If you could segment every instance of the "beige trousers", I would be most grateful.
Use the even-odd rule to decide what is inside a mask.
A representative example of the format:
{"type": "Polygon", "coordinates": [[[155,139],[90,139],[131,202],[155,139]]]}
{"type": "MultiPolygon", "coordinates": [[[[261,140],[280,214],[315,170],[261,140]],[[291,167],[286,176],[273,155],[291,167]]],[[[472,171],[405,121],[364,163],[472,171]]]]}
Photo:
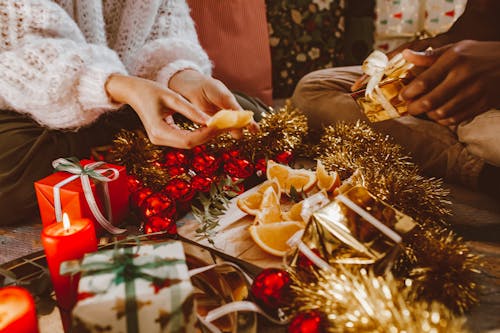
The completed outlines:
{"type": "Polygon", "coordinates": [[[459,183],[476,189],[478,176],[485,162],[495,165],[500,167],[500,143],[496,140],[500,139],[500,110],[491,110],[452,128],[445,127],[431,121],[410,116],[374,123],[370,123],[361,111],[357,104],[349,94],[351,85],[362,74],[359,66],[325,69],[310,73],[301,79],[296,88],[291,102],[308,115],[309,124],[313,129],[340,121],[351,123],[361,120],[368,122],[373,128],[382,133],[390,135],[400,144],[427,175],[442,178],[449,182],[459,183]]]}

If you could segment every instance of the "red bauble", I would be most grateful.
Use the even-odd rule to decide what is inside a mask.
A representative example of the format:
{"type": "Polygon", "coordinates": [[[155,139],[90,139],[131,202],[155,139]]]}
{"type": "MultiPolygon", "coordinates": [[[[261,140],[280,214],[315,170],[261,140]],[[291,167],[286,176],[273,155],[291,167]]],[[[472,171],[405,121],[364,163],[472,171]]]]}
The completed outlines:
{"type": "Polygon", "coordinates": [[[290,324],[288,328],[288,333],[322,333],[326,332],[324,322],[324,318],[319,311],[309,311],[307,312],[302,312],[296,315],[290,324]]]}
{"type": "MultiPolygon", "coordinates": [[[[312,269],[310,268],[315,266],[315,265],[312,261],[301,252],[300,251],[298,257],[297,262],[297,266],[303,269],[307,269],[305,270],[312,269]]],[[[319,250],[315,248],[314,248],[310,250],[319,257],[323,259],[321,255],[319,250]]]]}
{"type": "Polygon", "coordinates": [[[201,152],[193,157],[191,168],[197,173],[206,176],[213,176],[217,170],[220,164],[220,159],[212,155],[205,152],[201,152]]]}
{"type": "Polygon", "coordinates": [[[254,168],[253,164],[249,161],[245,159],[237,158],[231,158],[224,163],[224,170],[229,176],[233,177],[242,178],[244,179],[249,177],[254,173],[254,168]]]}
{"type": "Polygon", "coordinates": [[[214,179],[215,178],[199,175],[195,175],[191,180],[191,187],[192,187],[194,191],[199,192],[197,191],[204,192],[209,192],[211,184],[213,183],[214,179]]]}
{"type": "Polygon", "coordinates": [[[194,154],[198,154],[206,151],[206,146],[204,145],[200,145],[195,147],[192,149],[192,151],[194,154]]]}
{"type": "Polygon", "coordinates": [[[275,160],[279,163],[284,164],[289,164],[291,161],[293,157],[293,155],[291,151],[284,151],[280,153],[279,153],[275,156],[275,160]]]}
{"type": "Polygon", "coordinates": [[[226,152],[222,153],[222,157],[223,161],[227,161],[234,158],[239,158],[240,156],[240,152],[237,150],[233,150],[226,152]]]}
{"type": "Polygon", "coordinates": [[[174,203],[166,194],[159,192],[161,193],[154,193],[144,200],[140,208],[144,218],[149,218],[154,216],[158,216],[172,218],[176,213],[176,208],[174,203]]]}
{"type": "Polygon", "coordinates": [[[251,291],[257,302],[260,305],[267,310],[275,311],[289,303],[291,279],[289,273],[281,269],[273,268],[269,268],[263,270],[255,279],[251,287],[251,291]]]}
{"type": "Polygon", "coordinates": [[[141,182],[134,176],[132,175],[128,175],[127,178],[127,182],[128,188],[130,193],[133,193],[139,190],[142,186],[141,182]]]}
{"type": "Polygon", "coordinates": [[[188,150],[179,149],[172,148],[165,152],[163,165],[168,168],[173,166],[178,167],[185,167],[190,164],[191,154],[188,150]]]}
{"type": "Polygon", "coordinates": [[[133,208],[137,208],[141,206],[146,198],[153,194],[153,190],[147,187],[144,187],[132,193],[130,197],[130,201],[131,205],[133,208]]]}
{"type": "Polygon", "coordinates": [[[255,168],[257,176],[261,176],[266,175],[267,164],[267,160],[264,158],[259,158],[255,163],[255,168]]]}
{"type": "Polygon", "coordinates": [[[190,201],[193,197],[195,193],[191,186],[189,182],[183,179],[179,178],[174,178],[167,182],[164,188],[164,191],[167,196],[173,200],[176,200],[185,202],[190,201]]]}
{"type": "Polygon", "coordinates": [[[156,232],[166,231],[170,234],[174,235],[177,233],[176,224],[174,220],[168,217],[154,216],[147,218],[144,224],[144,232],[147,234],[155,233],[156,232]]]}
{"type": "Polygon", "coordinates": [[[169,176],[174,177],[186,174],[186,170],[184,167],[180,166],[170,166],[166,168],[166,169],[169,175],[169,176]]]}

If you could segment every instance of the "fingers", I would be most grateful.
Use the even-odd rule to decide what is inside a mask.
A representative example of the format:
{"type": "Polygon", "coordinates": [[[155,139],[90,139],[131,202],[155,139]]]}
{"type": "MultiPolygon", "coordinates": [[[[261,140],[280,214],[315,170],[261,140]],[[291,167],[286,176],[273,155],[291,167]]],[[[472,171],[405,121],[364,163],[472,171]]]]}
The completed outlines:
{"type": "MultiPolygon", "coordinates": [[[[452,100],[464,100],[471,97],[471,90],[464,90],[462,94],[457,94],[457,91],[461,89],[462,86],[467,85],[468,79],[467,73],[460,70],[452,69],[446,76],[443,81],[439,83],[436,87],[424,95],[419,97],[418,99],[410,102],[408,106],[408,112],[413,115],[439,110],[445,103],[447,103],[452,100]]],[[[479,93],[476,88],[473,92],[479,93]]],[[[444,110],[440,110],[439,114],[445,111],[444,110]]]]}
{"type": "MultiPolygon", "coordinates": [[[[433,89],[448,75],[448,73],[453,66],[457,59],[455,53],[451,52],[446,52],[436,59],[429,68],[419,75],[407,86],[401,90],[401,97],[406,100],[413,100],[433,89]]],[[[433,58],[435,53],[433,53],[428,57],[433,58]]]]}
{"type": "Polygon", "coordinates": [[[190,149],[194,147],[205,143],[220,133],[220,131],[206,127],[199,128],[193,131],[183,130],[176,126],[172,126],[164,122],[163,123],[146,129],[149,138],[152,143],[156,145],[167,146],[184,149],[190,149]]]}
{"type": "Polygon", "coordinates": [[[180,95],[172,91],[166,91],[161,95],[161,99],[165,107],[179,113],[183,115],[194,122],[200,124],[205,125],[210,116],[203,112],[180,95]]]}

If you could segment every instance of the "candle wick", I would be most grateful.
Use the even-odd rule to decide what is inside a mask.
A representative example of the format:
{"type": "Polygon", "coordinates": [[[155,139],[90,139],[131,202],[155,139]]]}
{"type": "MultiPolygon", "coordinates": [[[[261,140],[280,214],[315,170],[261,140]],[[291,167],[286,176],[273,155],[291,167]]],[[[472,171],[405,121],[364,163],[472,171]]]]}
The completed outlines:
{"type": "Polygon", "coordinates": [[[63,228],[65,232],[68,232],[70,228],[71,224],[70,223],[69,217],[66,212],[65,214],[64,212],[63,217],[63,228]]]}

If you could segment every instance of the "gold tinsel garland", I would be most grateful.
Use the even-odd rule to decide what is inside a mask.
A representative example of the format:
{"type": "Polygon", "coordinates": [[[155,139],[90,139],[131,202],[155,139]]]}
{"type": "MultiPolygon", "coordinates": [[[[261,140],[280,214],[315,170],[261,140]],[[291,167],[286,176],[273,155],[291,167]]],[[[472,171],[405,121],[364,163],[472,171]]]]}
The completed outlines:
{"type": "Polygon", "coordinates": [[[331,333],[350,332],[372,332],[376,333],[395,332],[417,333],[426,332],[440,333],[449,332],[459,333],[467,331],[465,324],[465,318],[456,316],[443,305],[437,302],[430,302],[420,301],[415,297],[414,290],[411,286],[411,280],[406,280],[402,283],[389,274],[383,277],[374,275],[371,271],[360,270],[339,266],[333,271],[315,271],[303,272],[290,270],[292,282],[293,301],[289,310],[301,312],[313,310],[320,311],[326,316],[326,331],[331,333]]]}
{"type": "Polygon", "coordinates": [[[478,256],[472,254],[465,243],[451,231],[447,229],[446,218],[450,213],[449,208],[450,203],[447,199],[448,191],[444,189],[441,180],[422,177],[417,167],[404,155],[401,147],[395,143],[387,136],[377,133],[366,124],[359,122],[353,126],[341,123],[327,128],[319,143],[315,148],[318,157],[328,170],[337,170],[346,179],[356,170],[363,176],[355,178],[373,194],[415,219],[420,224],[414,233],[404,240],[404,251],[396,263],[394,271],[401,277],[410,277],[414,279],[414,288],[420,296],[428,300],[439,300],[455,311],[462,312],[477,302],[477,286],[473,281],[480,263],[478,256]]]}
{"type": "MultiPolygon", "coordinates": [[[[307,121],[305,116],[289,106],[277,111],[264,114],[260,124],[260,133],[251,133],[245,130],[242,139],[236,140],[227,134],[219,136],[206,146],[215,154],[230,150],[239,150],[245,152],[252,159],[263,156],[270,157],[284,151],[292,151],[322,160],[327,169],[338,171],[344,179],[350,176],[354,171],[359,170],[364,185],[375,195],[417,220],[421,227],[406,240],[403,254],[396,263],[395,273],[400,277],[410,277],[414,279],[413,288],[418,295],[428,300],[437,300],[458,311],[464,311],[477,301],[477,287],[472,280],[479,264],[477,256],[472,255],[464,242],[447,229],[445,221],[449,213],[449,203],[446,198],[448,192],[444,189],[440,180],[420,176],[418,168],[403,154],[402,149],[389,138],[373,131],[368,125],[360,123],[354,125],[340,124],[328,127],[318,144],[304,143],[303,139],[307,136],[307,121]]],[[[125,165],[131,174],[137,177],[143,183],[154,188],[161,188],[169,179],[169,175],[158,165],[163,153],[162,148],[152,145],[143,132],[122,131],[114,141],[113,154],[116,162],[125,165]]],[[[183,125],[186,129],[193,125],[183,125]]]]}
{"type": "Polygon", "coordinates": [[[224,134],[219,136],[207,144],[208,148],[215,152],[231,150],[238,150],[243,152],[250,158],[262,157],[271,158],[282,152],[289,151],[293,151],[302,144],[304,138],[308,132],[307,120],[306,116],[288,105],[277,111],[273,111],[262,113],[262,118],[259,122],[260,132],[254,133],[244,129],[242,139],[234,139],[228,134],[224,134]]]}
{"type": "Polygon", "coordinates": [[[447,199],[448,191],[443,188],[441,180],[422,177],[419,173],[419,169],[408,157],[403,154],[402,147],[393,142],[391,138],[376,132],[365,123],[359,122],[353,125],[342,123],[327,127],[319,143],[315,148],[318,157],[328,170],[334,170],[340,173],[341,178],[345,179],[357,170],[361,172],[364,184],[372,194],[389,203],[398,209],[419,221],[431,220],[445,225],[445,219],[450,213],[449,207],[450,203],[447,199]]]}

